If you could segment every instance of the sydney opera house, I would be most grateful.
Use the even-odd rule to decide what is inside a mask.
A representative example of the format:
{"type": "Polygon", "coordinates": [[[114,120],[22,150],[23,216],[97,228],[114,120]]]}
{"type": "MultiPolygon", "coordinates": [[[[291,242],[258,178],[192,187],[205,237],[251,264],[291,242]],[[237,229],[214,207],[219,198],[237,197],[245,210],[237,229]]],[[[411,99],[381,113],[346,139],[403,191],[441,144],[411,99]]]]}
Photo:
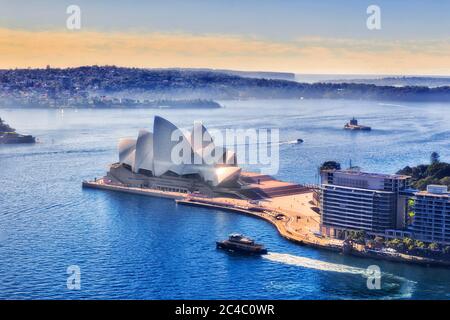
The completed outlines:
{"type": "Polygon", "coordinates": [[[196,122],[189,133],[185,134],[172,123],[161,117],[156,116],[154,120],[153,131],[140,130],[137,139],[125,138],[119,140],[119,162],[112,165],[106,177],[110,181],[130,186],[143,187],[167,191],[186,193],[196,192],[212,196],[222,192],[228,194],[240,189],[239,177],[242,169],[237,166],[236,154],[232,151],[226,149],[221,146],[215,146],[213,139],[204,126],[196,122]],[[204,158],[207,153],[208,159],[204,158]]]}

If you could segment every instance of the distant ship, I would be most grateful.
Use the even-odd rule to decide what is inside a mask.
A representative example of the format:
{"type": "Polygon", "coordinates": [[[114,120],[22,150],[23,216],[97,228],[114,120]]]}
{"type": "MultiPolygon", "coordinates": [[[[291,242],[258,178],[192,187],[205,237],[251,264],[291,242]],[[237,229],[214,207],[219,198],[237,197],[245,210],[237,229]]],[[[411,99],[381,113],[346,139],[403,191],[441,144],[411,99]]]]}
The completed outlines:
{"type": "Polygon", "coordinates": [[[15,129],[12,128],[7,124],[0,118],[0,144],[11,144],[30,143],[34,143],[36,142],[35,137],[31,136],[32,135],[22,135],[15,132],[15,129]]]}
{"type": "Polygon", "coordinates": [[[13,144],[30,143],[34,143],[36,142],[35,137],[34,137],[30,135],[22,135],[15,132],[0,132],[0,144],[13,144]]]}
{"type": "Polygon", "coordinates": [[[227,240],[220,241],[216,242],[217,248],[226,250],[246,253],[253,254],[267,254],[267,249],[263,245],[255,243],[252,239],[247,237],[240,234],[231,234],[227,240]]]}
{"type": "Polygon", "coordinates": [[[344,129],[349,130],[355,130],[370,131],[371,129],[371,127],[367,126],[359,125],[357,120],[353,117],[349,122],[344,125],[344,129]]]}

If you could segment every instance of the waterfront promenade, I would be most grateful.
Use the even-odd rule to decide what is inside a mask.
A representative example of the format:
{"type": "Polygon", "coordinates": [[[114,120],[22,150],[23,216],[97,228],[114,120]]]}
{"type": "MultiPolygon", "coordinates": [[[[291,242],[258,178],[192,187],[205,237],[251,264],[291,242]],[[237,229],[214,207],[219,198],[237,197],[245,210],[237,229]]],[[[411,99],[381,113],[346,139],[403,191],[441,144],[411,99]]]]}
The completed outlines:
{"type": "MultiPolygon", "coordinates": [[[[195,195],[175,192],[171,192],[154,189],[128,186],[112,182],[106,179],[103,178],[92,181],[83,181],[83,187],[101,189],[157,197],[174,199],[180,205],[187,205],[218,209],[240,213],[263,219],[274,225],[282,236],[297,243],[337,251],[342,251],[343,241],[339,240],[326,238],[319,236],[320,218],[318,210],[313,201],[313,191],[310,189],[303,189],[297,193],[261,199],[257,201],[253,200],[238,199],[221,197],[203,197],[195,195]]],[[[288,183],[272,179],[268,179],[264,182],[259,182],[259,186],[264,189],[273,188],[273,184],[278,187],[292,185],[288,183]]],[[[254,176],[252,173],[247,176],[254,176]]]]}
{"type": "MultiPolygon", "coordinates": [[[[298,193],[262,199],[257,201],[222,197],[205,197],[197,195],[175,192],[163,191],[155,189],[136,187],[116,183],[104,178],[91,181],[83,181],[83,187],[107,190],[155,197],[172,199],[179,205],[188,205],[229,211],[247,215],[262,219],[274,225],[282,237],[299,244],[337,252],[344,252],[344,241],[321,236],[319,232],[320,224],[320,216],[314,202],[312,189],[304,190],[298,193]]],[[[345,251],[349,254],[360,257],[387,260],[395,262],[404,262],[430,266],[450,266],[450,262],[398,253],[391,255],[366,250],[360,246],[351,244],[351,249],[345,251]]],[[[273,183],[288,184],[274,179],[265,181],[265,188],[273,183]]],[[[264,183],[260,182],[260,183],[264,191],[264,183]]]]}

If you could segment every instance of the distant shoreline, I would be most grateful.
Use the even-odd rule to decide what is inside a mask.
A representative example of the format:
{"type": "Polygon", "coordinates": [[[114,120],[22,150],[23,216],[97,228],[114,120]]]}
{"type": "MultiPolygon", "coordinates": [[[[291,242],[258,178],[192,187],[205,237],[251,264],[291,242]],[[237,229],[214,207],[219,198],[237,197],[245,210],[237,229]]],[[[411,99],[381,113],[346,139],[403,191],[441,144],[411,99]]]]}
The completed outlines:
{"type": "MultiPolygon", "coordinates": [[[[25,110],[61,110],[65,109],[70,110],[136,110],[140,109],[145,110],[200,110],[225,109],[227,107],[222,102],[249,101],[314,101],[318,100],[331,101],[348,101],[353,102],[358,101],[357,99],[335,98],[306,99],[286,98],[275,98],[271,99],[265,98],[251,98],[247,99],[221,99],[218,103],[221,107],[197,107],[193,106],[185,107],[161,107],[139,106],[100,106],[85,105],[79,106],[54,106],[32,105],[28,105],[26,106],[22,105],[2,104],[0,100],[0,110],[4,109],[25,110]]],[[[407,107],[407,104],[424,104],[422,103],[435,104],[450,103],[450,101],[409,101],[387,100],[364,100],[360,99],[361,101],[372,102],[389,107],[407,107]],[[406,103],[404,104],[398,104],[400,103],[406,103]]]]}
{"type": "Polygon", "coordinates": [[[48,104],[40,102],[24,104],[20,104],[20,102],[8,102],[3,105],[0,105],[0,108],[25,109],[53,109],[57,110],[62,109],[160,109],[218,109],[224,107],[217,102],[212,100],[192,99],[194,100],[167,100],[169,99],[161,100],[143,101],[128,99],[117,99],[101,100],[97,98],[90,103],[68,104],[66,105],[48,104]]]}
{"type": "Polygon", "coordinates": [[[15,103],[21,105],[38,102],[55,106],[66,105],[84,105],[92,97],[100,98],[104,96],[122,99],[126,97],[143,100],[171,99],[176,100],[190,99],[209,100],[287,99],[347,99],[352,100],[446,102],[450,102],[450,86],[431,87],[427,86],[400,86],[376,85],[368,83],[352,83],[344,81],[337,83],[322,82],[304,83],[288,80],[271,78],[273,74],[228,72],[223,70],[153,69],[125,68],[112,66],[87,66],[83,67],[60,69],[53,68],[36,69],[0,70],[0,101],[11,101],[10,105],[15,103]]]}

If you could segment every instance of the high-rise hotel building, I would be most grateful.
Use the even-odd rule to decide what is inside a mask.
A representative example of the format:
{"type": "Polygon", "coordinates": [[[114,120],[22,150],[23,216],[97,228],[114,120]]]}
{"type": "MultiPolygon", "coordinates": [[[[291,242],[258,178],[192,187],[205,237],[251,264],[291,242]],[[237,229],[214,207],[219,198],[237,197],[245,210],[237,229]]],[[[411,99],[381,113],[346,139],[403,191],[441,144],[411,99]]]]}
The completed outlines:
{"type": "Polygon", "coordinates": [[[357,231],[361,230],[372,233],[383,233],[387,230],[394,229],[403,229],[404,225],[407,199],[399,193],[410,188],[410,177],[403,175],[395,175],[368,173],[357,170],[322,170],[321,175],[321,232],[325,235],[333,237],[343,237],[347,231],[353,230],[357,231]]]}
{"type": "Polygon", "coordinates": [[[411,220],[408,228],[411,232],[414,238],[427,242],[435,242],[450,245],[450,195],[447,186],[433,185],[429,185],[425,191],[414,192],[410,197],[412,206],[411,209],[411,220]]]}
{"type": "Polygon", "coordinates": [[[435,242],[446,245],[450,245],[450,193],[447,186],[437,185],[429,185],[426,191],[419,191],[410,188],[410,177],[403,175],[395,175],[360,172],[355,170],[323,170],[321,174],[321,232],[327,236],[342,238],[349,231],[365,231],[372,234],[382,235],[391,238],[411,237],[428,243],[435,242]]]}

